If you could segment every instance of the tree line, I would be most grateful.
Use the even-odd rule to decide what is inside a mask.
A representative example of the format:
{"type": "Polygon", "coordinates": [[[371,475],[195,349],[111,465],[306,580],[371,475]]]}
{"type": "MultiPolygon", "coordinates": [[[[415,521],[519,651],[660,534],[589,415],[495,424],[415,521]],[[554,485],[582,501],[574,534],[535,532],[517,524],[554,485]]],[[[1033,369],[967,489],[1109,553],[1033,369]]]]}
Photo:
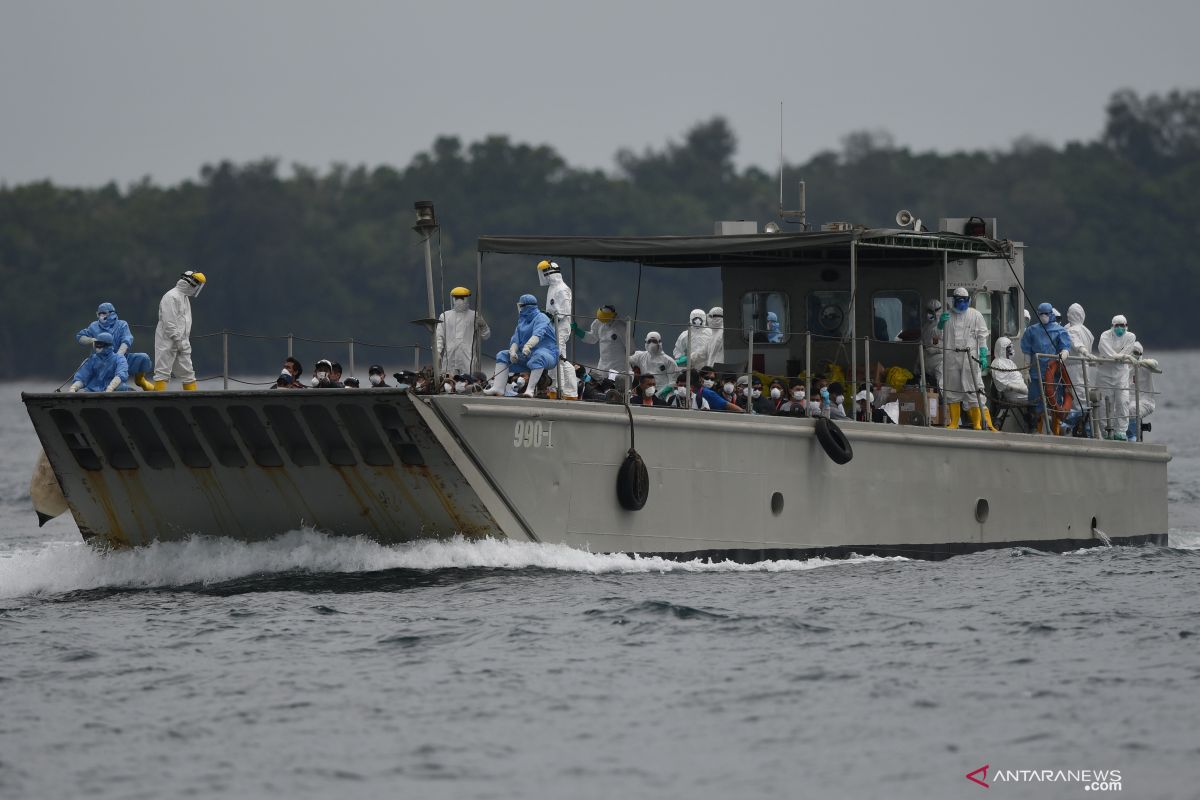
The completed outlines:
{"type": "MultiPolygon", "coordinates": [[[[336,166],[324,172],[271,159],[204,166],[196,179],[165,187],[146,180],[125,187],[69,188],[45,182],[0,187],[0,272],[10,324],[0,327],[0,378],[30,374],[68,376],[84,354],[72,335],[91,320],[98,302],[111,301],[128,321],[154,323],[158,299],[184,269],[205,271],[211,281],[195,304],[196,333],[225,330],[387,343],[428,342],[428,335],[409,322],[426,316],[423,248],[412,228],[414,199],[435,200],[441,228],[439,310],[449,289],[462,283],[474,289],[476,237],[486,234],[632,235],[710,233],[714,219],[775,219],[778,205],[778,174],[735,166],[736,138],[724,118],[700,122],[660,149],[617,151],[613,172],[570,166],[553,147],[515,142],[499,134],[465,144],[456,136],[441,136],[403,167],[336,166]]],[[[1094,140],[1057,147],[1026,137],[1004,150],[939,154],[898,147],[885,131],[852,131],[840,146],[784,168],[786,188],[807,180],[809,222],[842,220],[889,227],[897,208],[910,208],[929,222],[945,216],[998,216],[1002,234],[1027,243],[1028,288],[1033,299],[1050,298],[1063,312],[1071,302],[1082,302],[1097,333],[1119,311],[1150,348],[1190,346],[1192,302],[1200,293],[1200,89],[1142,96],[1125,89],[1109,98],[1104,128],[1094,140]]],[[[636,301],[642,319],[675,319],[720,297],[715,274],[701,276],[681,295],[678,274],[646,269],[638,292],[635,272],[596,265],[578,280],[577,307],[581,312],[614,300],[624,315],[636,301]],[[621,278],[615,290],[606,269],[621,278]]],[[[485,310],[506,342],[516,295],[536,287],[532,264],[499,257],[486,262],[485,310]]],[[[240,371],[270,371],[283,353],[283,343],[237,341],[234,362],[240,371]]],[[[411,362],[411,354],[362,347],[358,361],[411,362]]],[[[200,373],[220,371],[220,349],[196,347],[200,373]]],[[[137,348],[152,352],[152,328],[136,329],[137,348]]]]}

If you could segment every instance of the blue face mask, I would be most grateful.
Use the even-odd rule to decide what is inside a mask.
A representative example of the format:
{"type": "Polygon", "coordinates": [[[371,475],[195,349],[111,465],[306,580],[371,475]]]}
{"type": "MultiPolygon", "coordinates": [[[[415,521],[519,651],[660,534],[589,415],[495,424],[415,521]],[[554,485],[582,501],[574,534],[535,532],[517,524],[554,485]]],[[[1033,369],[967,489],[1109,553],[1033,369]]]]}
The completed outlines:
{"type": "Polygon", "coordinates": [[[1119,337],[1123,336],[1126,332],[1126,327],[1118,325],[1119,326],[1114,326],[1113,330],[1115,335],[1119,337]]]}
{"type": "Polygon", "coordinates": [[[968,308],[970,303],[969,298],[955,297],[953,305],[954,309],[959,312],[963,312],[968,308]]]}

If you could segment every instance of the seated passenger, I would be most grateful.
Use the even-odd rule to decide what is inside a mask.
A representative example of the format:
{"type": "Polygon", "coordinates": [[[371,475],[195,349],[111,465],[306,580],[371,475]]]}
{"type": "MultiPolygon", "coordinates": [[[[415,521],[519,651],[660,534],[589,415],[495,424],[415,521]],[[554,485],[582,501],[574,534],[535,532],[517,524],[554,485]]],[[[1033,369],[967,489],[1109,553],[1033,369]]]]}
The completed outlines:
{"type": "Polygon", "coordinates": [[[345,388],[353,388],[355,389],[360,388],[360,384],[359,380],[355,377],[351,376],[344,379],[343,384],[345,388]]]}
{"type": "Polygon", "coordinates": [[[277,378],[275,384],[270,387],[270,389],[287,389],[291,388],[293,381],[292,373],[288,370],[284,369],[277,378]]]}
{"type": "Polygon", "coordinates": [[[645,374],[640,377],[639,384],[630,401],[632,405],[653,406],[664,406],[667,404],[658,396],[657,379],[653,374],[645,374]]]}
{"type": "Polygon", "coordinates": [[[331,377],[332,371],[332,362],[326,359],[322,359],[317,362],[314,375],[310,380],[310,385],[314,388],[328,389],[331,388],[342,388],[340,381],[335,384],[331,377]]]}
{"type": "Polygon", "coordinates": [[[821,397],[824,414],[833,420],[847,420],[848,418],[844,405],[845,401],[844,388],[840,382],[833,382],[826,388],[821,390],[821,397]]]}
{"type": "Polygon", "coordinates": [[[547,315],[539,310],[537,299],[533,295],[525,294],[518,299],[519,318],[510,341],[509,349],[498,353],[496,357],[500,370],[491,388],[486,393],[497,395],[503,394],[510,368],[530,371],[530,380],[521,396],[533,397],[538,383],[546,372],[557,364],[559,356],[558,343],[554,326],[547,315]]]}
{"type": "Polygon", "coordinates": [[[786,400],[782,403],[777,411],[777,415],[794,416],[807,416],[807,403],[805,397],[804,383],[800,381],[796,381],[792,383],[786,400]]]}
{"type": "Polygon", "coordinates": [[[674,385],[669,392],[665,392],[665,401],[668,407],[677,408],[687,408],[687,381],[685,372],[680,372],[676,376],[674,385]]]}
{"type": "Polygon", "coordinates": [[[333,388],[345,388],[342,379],[343,369],[339,362],[331,362],[330,379],[334,386],[333,388]]]}
{"type": "Polygon", "coordinates": [[[700,372],[693,374],[691,389],[691,408],[701,410],[708,410],[742,412],[745,411],[735,403],[727,401],[719,394],[705,385],[705,379],[700,372]]]}
{"type": "Polygon", "coordinates": [[[113,345],[113,335],[103,330],[93,337],[93,352],[75,374],[69,390],[72,394],[79,391],[96,392],[131,391],[127,384],[128,378],[128,367],[125,357],[117,352],[113,345]]]}
{"type": "Polygon", "coordinates": [[[754,377],[751,384],[750,400],[752,413],[762,415],[773,415],[775,412],[775,405],[770,397],[764,397],[763,386],[761,379],[754,377]]]}
{"type": "Polygon", "coordinates": [[[369,382],[372,388],[388,388],[388,384],[386,384],[384,368],[380,364],[375,364],[370,366],[368,374],[369,376],[369,382]]]}
{"type": "MultiPolygon", "coordinates": [[[[303,372],[303,368],[299,361],[290,356],[285,359],[283,366],[283,371],[288,371],[292,378],[292,382],[286,388],[293,389],[301,389],[305,388],[303,384],[300,380],[303,372]]],[[[277,388],[285,388],[280,386],[277,380],[277,388]]]]}
{"type": "Polygon", "coordinates": [[[771,407],[770,413],[773,415],[779,414],[781,409],[788,401],[788,392],[783,381],[779,379],[771,379],[768,396],[771,407]]]}

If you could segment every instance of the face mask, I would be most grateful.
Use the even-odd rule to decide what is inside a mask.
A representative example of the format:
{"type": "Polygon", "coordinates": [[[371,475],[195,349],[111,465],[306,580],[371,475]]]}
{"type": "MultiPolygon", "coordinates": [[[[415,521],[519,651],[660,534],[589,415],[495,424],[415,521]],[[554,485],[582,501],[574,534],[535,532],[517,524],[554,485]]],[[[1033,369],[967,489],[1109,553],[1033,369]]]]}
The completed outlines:
{"type": "Polygon", "coordinates": [[[679,386],[675,390],[675,395],[680,398],[685,398],[687,393],[686,387],[679,386]]]}
{"type": "Polygon", "coordinates": [[[465,382],[457,382],[454,386],[456,392],[461,393],[465,392],[467,385],[465,382]]]}
{"type": "Polygon", "coordinates": [[[963,298],[955,298],[953,306],[954,310],[961,313],[965,311],[969,306],[969,298],[963,298]]]}
{"type": "Polygon", "coordinates": [[[723,317],[719,315],[709,316],[709,321],[712,327],[717,328],[723,327],[723,317]]]}
{"type": "Polygon", "coordinates": [[[835,403],[839,405],[844,404],[844,395],[839,395],[834,398],[835,403]]]}
{"type": "Polygon", "coordinates": [[[648,398],[653,397],[656,391],[656,387],[652,386],[646,386],[643,391],[644,395],[648,398]]]}
{"type": "Polygon", "coordinates": [[[752,397],[755,399],[759,399],[762,395],[762,389],[754,389],[752,392],[752,397]]]}
{"type": "Polygon", "coordinates": [[[450,383],[451,382],[447,382],[443,384],[443,391],[446,393],[452,393],[454,389],[454,384],[450,383]]]}
{"type": "Polygon", "coordinates": [[[107,312],[97,312],[97,318],[99,322],[104,322],[108,319],[109,313],[107,312]]]}
{"type": "Polygon", "coordinates": [[[1115,326],[1113,329],[1115,335],[1119,337],[1124,335],[1126,331],[1126,326],[1115,326]]]}
{"type": "Polygon", "coordinates": [[[455,298],[453,301],[453,308],[458,311],[465,310],[467,306],[467,300],[464,298],[455,298]]]}
{"type": "Polygon", "coordinates": [[[711,388],[715,385],[715,381],[711,379],[707,379],[703,381],[703,386],[706,388],[711,388]]]}
{"type": "Polygon", "coordinates": [[[328,378],[329,373],[324,371],[317,371],[315,377],[319,380],[324,380],[328,378]]]}
{"type": "Polygon", "coordinates": [[[383,379],[381,375],[376,374],[370,376],[369,379],[372,385],[378,386],[382,383],[383,379]]]}
{"type": "Polygon", "coordinates": [[[646,343],[647,349],[650,354],[656,355],[661,352],[661,343],[655,341],[651,341],[646,343]]]}
{"type": "Polygon", "coordinates": [[[802,390],[792,391],[792,398],[798,401],[803,400],[804,394],[802,390]]]}
{"type": "Polygon", "coordinates": [[[730,382],[727,382],[723,385],[723,389],[726,394],[732,394],[734,390],[734,384],[730,382]]]}
{"type": "Polygon", "coordinates": [[[773,387],[770,391],[770,395],[771,399],[780,399],[782,396],[782,390],[778,387],[773,387]]]}
{"type": "Polygon", "coordinates": [[[1005,353],[1005,357],[1011,360],[1014,355],[1014,349],[1011,347],[1007,347],[1005,353]]]}
{"type": "Polygon", "coordinates": [[[1043,313],[1044,314],[1039,314],[1039,320],[1044,324],[1049,324],[1051,321],[1051,315],[1043,313]]]}
{"type": "Polygon", "coordinates": [[[315,375],[310,379],[310,386],[315,387],[319,385],[319,378],[315,375]]]}
{"type": "Polygon", "coordinates": [[[103,355],[109,348],[107,344],[94,343],[94,350],[96,354],[103,355]]]}
{"type": "Polygon", "coordinates": [[[698,328],[702,326],[704,322],[704,320],[698,317],[692,317],[691,322],[692,326],[698,328]]]}
{"type": "Polygon", "coordinates": [[[518,377],[515,382],[516,388],[520,388],[524,387],[526,382],[524,377],[518,377]]]}
{"type": "Polygon", "coordinates": [[[935,318],[935,314],[932,312],[927,312],[925,316],[927,320],[931,321],[935,318]]]}

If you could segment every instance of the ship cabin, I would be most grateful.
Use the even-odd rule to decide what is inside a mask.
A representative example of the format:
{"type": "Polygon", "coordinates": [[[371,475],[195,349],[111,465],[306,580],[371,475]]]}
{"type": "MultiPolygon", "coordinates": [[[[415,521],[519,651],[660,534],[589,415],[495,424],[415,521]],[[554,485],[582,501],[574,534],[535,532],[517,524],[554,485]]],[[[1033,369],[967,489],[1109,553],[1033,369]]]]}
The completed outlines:
{"type": "MultiPolygon", "coordinates": [[[[719,268],[723,309],[725,363],[742,373],[749,367],[765,375],[811,380],[826,374],[832,364],[859,383],[872,379],[878,365],[903,367],[913,373],[912,385],[922,383],[920,334],[928,301],[936,299],[949,309],[948,294],[961,285],[969,290],[973,305],[989,323],[991,351],[1001,335],[1017,341],[1024,327],[1024,244],[998,238],[995,219],[941,218],[935,232],[908,228],[878,229],[835,223],[819,231],[784,232],[771,223],[761,232],[755,222],[718,222],[711,236],[584,237],[564,236],[485,236],[478,241],[480,279],[489,254],[505,254],[558,260],[567,276],[574,275],[576,262],[627,262],[646,267],[679,270],[719,268]]],[[[591,320],[576,294],[575,315],[585,329],[591,320]]],[[[640,335],[656,326],[637,321],[632,347],[640,347],[640,335]]],[[[662,332],[667,350],[682,327],[662,332]]]]}

